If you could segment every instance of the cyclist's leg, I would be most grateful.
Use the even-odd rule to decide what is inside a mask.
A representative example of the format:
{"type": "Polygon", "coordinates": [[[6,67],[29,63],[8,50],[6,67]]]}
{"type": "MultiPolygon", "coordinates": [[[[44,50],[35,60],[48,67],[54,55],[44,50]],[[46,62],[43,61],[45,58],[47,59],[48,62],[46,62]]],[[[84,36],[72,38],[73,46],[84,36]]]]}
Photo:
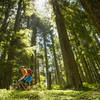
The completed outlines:
{"type": "Polygon", "coordinates": [[[30,83],[32,81],[33,77],[31,74],[27,79],[26,82],[30,83]]]}
{"type": "Polygon", "coordinates": [[[25,81],[28,85],[27,88],[28,89],[30,89],[30,82],[32,81],[33,77],[32,75],[31,75],[27,77],[25,81]]]}

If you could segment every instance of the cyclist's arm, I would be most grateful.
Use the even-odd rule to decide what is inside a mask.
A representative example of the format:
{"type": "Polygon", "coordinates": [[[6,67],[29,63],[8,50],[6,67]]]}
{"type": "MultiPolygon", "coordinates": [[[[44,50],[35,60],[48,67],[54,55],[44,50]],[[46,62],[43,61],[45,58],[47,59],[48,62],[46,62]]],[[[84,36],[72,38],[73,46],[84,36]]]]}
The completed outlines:
{"type": "Polygon", "coordinates": [[[25,78],[25,77],[27,73],[27,72],[28,71],[24,70],[22,72],[23,76],[19,79],[22,80],[25,78]]]}

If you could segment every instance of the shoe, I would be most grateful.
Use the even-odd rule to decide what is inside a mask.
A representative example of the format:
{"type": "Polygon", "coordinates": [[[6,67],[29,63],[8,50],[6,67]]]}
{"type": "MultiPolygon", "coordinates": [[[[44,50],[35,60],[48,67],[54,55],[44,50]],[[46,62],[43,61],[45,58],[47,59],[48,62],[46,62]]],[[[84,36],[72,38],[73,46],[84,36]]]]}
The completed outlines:
{"type": "Polygon", "coordinates": [[[27,86],[27,89],[30,89],[30,86],[27,86]]]}
{"type": "Polygon", "coordinates": [[[25,82],[25,86],[28,86],[27,82],[26,84],[25,82]]]}

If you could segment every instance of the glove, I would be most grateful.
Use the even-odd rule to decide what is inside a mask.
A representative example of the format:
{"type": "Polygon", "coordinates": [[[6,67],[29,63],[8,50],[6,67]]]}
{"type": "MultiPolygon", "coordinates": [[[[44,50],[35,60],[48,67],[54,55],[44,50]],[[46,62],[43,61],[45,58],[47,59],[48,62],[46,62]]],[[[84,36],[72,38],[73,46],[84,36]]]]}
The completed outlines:
{"type": "Polygon", "coordinates": [[[21,79],[17,80],[20,81],[21,81],[21,79]]]}

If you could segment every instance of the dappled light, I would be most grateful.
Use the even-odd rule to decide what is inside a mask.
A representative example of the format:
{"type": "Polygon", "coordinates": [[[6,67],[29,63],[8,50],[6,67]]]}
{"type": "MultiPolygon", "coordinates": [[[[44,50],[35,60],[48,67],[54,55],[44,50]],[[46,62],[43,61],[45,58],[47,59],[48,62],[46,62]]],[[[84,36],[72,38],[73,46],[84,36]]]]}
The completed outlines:
{"type": "Polygon", "coordinates": [[[0,0],[0,100],[100,100],[100,26],[99,20],[100,16],[99,11],[100,13],[100,5],[99,1],[91,0],[33,0],[0,0]]]}

